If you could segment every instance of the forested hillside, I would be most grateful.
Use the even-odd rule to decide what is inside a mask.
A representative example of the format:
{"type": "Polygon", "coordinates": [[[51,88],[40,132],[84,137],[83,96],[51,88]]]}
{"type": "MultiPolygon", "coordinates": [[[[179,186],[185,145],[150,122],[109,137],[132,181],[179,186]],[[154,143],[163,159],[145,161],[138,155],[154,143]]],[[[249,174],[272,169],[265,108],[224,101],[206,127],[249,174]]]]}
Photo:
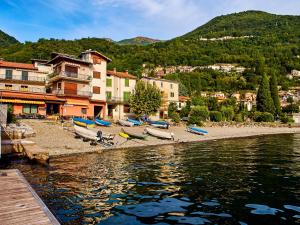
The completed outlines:
{"type": "Polygon", "coordinates": [[[0,48],[4,47],[8,47],[9,46],[12,44],[18,43],[18,41],[13,37],[7,34],[0,30],[0,48]]]}

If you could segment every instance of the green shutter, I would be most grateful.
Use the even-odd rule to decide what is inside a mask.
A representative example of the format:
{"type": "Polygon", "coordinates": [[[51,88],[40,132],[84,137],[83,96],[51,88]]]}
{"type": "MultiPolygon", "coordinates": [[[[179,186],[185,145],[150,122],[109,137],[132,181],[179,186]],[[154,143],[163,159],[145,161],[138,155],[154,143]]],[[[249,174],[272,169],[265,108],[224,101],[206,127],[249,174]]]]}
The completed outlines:
{"type": "Polygon", "coordinates": [[[23,113],[26,114],[30,114],[30,105],[25,104],[24,106],[23,104],[23,113]]]}
{"type": "Polygon", "coordinates": [[[112,79],[106,79],[106,86],[108,87],[112,87],[112,79]]]}
{"type": "Polygon", "coordinates": [[[112,92],[106,92],[106,99],[109,100],[112,98],[112,92]]]}
{"type": "Polygon", "coordinates": [[[123,93],[124,101],[129,101],[130,96],[130,92],[125,92],[123,93]]]}
{"type": "Polygon", "coordinates": [[[38,110],[37,105],[31,105],[31,113],[33,114],[37,114],[38,110]]]}
{"type": "Polygon", "coordinates": [[[125,87],[129,87],[129,79],[127,78],[125,78],[125,87]]]}

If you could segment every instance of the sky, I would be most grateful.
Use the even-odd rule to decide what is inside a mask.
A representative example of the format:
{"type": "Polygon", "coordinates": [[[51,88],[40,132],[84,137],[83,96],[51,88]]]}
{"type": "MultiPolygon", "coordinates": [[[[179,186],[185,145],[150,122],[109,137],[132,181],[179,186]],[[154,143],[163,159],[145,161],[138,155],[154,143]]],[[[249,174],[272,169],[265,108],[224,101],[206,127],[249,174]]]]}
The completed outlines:
{"type": "Polygon", "coordinates": [[[184,34],[191,31],[215,17],[221,15],[249,10],[260,10],[276,14],[293,15],[300,15],[300,0],[0,0],[0,29],[22,42],[27,41],[36,41],[40,38],[77,39],[84,37],[89,37],[110,38],[116,41],[137,36],[144,36],[164,40],[170,39],[184,34]]]}

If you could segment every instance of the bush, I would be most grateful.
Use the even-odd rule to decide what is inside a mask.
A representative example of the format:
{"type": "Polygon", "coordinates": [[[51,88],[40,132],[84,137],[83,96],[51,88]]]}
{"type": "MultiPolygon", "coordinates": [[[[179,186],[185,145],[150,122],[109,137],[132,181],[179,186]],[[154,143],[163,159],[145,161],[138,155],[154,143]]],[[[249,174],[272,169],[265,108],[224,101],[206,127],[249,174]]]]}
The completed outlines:
{"type": "Polygon", "coordinates": [[[171,118],[173,122],[178,123],[180,122],[180,118],[179,113],[175,112],[171,115],[170,119],[171,118]]]}
{"type": "Polygon", "coordinates": [[[234,121],[237,122],[243,122],[244,120],[242,114],[236,114],[234,117],[234,121]]]}
{"type": "Polygon", "coordinates": [[[256,112],[255,111],[254,116],[253,118],[255,122],[272,122],[274,121],[274,117],[271,113],[265,112],[256,112]]]}
{"type": "Polygon", "coordinates": [[[12,105],[8,105],[7,112],[7,123],[16,123],[16,118],[14,114],[13,113],[13,107],[12,105]]]}
{"type": "Polygon", "coordinates": [[[286,114],[281,114],[280,117],[280,121],[285,124],[289,123],[293,123],[295,121],[286,114]]]}
{"type": "Polygon", "coordinates": [[[202,97],[193,97],[192,100],[192,105],[197,106],[205,106],[206,104],[206,99],[202,97]]]}
{"type": "Polygon", "coordinates": [[[191,111],[189,116],[189,120],[188,122],[189,124],[193,124],[202,125],[202,121],[206,121],[207,120],[209,116],[209,112],[207,108],[208,107],[202,106],[194,106],[191,111]]]}
{"type": "Polygon", "coordinates": [[[221,110],[223,118],[224,119],[227,121],[232,121],[234,117],[234,111],[232,107],[222,107],[221,110]]]}
{"type": "Polygon", "coordinates": [[[222,113],[218,111],[211,111],[209,114],[210,120],[213,122],[218,122],[222,121],[222,113]]]}
{"type": "Polygon", "coordinates": [[[290,104],[282,108],[282,112],[287,113],[299,113],[299,105],[297,104],[290,104]]]}

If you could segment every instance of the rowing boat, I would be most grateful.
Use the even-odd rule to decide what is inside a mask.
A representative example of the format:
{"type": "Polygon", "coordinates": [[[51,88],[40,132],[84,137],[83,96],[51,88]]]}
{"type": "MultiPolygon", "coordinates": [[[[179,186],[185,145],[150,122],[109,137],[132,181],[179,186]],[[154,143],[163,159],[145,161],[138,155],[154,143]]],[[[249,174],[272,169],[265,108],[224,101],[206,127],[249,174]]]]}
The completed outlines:
{"type": "Polygon", "coordinates": [[[128,121],[132,123],[136,126],[139,126],[143,124],[143,122],[141,122],[141,121],[128,118],[127,121],[128,121]]]}
{"type": "Polygon", "coordinates": [[[122,132],[129,135],[131,138],[135,139],[139,139],[143,140],[146,139],[147,136],[139,133],[127,130],[126,131],[123,127],[122,130],[122,132]]]}
{"type": "Polygon", "coordinates": [[[187,127],[187,131],[193,133],[201,135],[207,135],[208,133],[208,132],[197,127],[195,127],[189,126],[191,127],[187,127]]]}
{"type": "Polygon", "coordinates": [[[73,118],[73,123],[79,126],[83,127],[87,127],[91,128],[94,127],[95,123],[95,122],[90,120],[79,118],[73,118]]]}
{"type": "Polygon", "coordinates": [[[89,140],[96,141],[97,141],[97,132],[88,129],[80,126],[74,125],[75,133],[81,137],[82,137],[89,140]]]}
{"type": "Polygon", "coordinates": [[[145,128],[145,132],[155,137],[163,139],[173,139],[174,141],[174,134],[169,132],[162,131],[150,128],[146,127],[148,128],[145,128]]]}
{"type": "Polygon", "coordinates": [[[161,124],[151,123],[153,124],[149,124],[152,126],[158,128],[168,129],[169,125],[170,124],[161,124]]]}
{"type": "Polygon", "coordinates": [[[112,123],[111,122],[99,119],[97,119],[96,118],[95,123],[100,126],[104,126],[108,127],[111,126],[112,123]]]}
{"type": "Polygon", "coordinates": [[[123,126],[133,127],[134,125],[134,123],[124,120],[118,120],[118,123],[123,126]]]}
{"type": "Polygon", "coordinates": [[[131,137],[129,135],[123,132],[120,132],[119,135],[124,138],[129,139],[131,137]]]}

